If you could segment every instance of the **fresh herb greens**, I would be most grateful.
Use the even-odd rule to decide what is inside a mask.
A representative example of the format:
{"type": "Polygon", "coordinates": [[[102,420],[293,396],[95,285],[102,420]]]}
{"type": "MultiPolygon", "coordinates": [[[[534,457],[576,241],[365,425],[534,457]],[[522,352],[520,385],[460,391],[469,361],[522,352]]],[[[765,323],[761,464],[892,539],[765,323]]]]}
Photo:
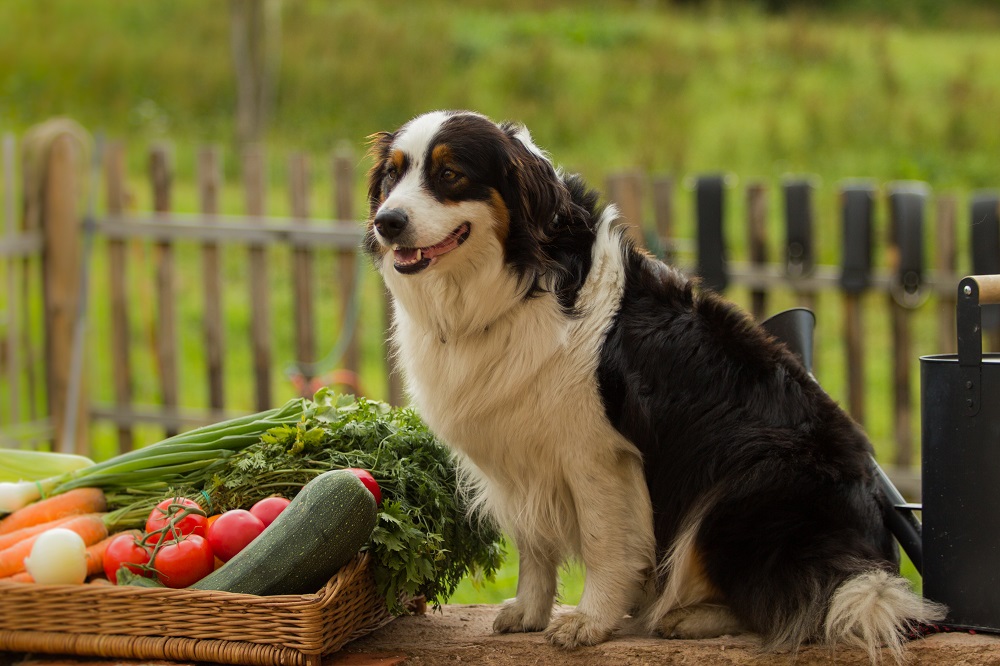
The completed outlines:
{"type": "Polygon", "coordinates": [[[466,573],[490,578],[503,560],[500,533],[486,522],[468,517],[467,506],[458,490],[456,468],[451,454],[434,436],[411,408],[391,408],[383,403],[321,390],[298,422],[276,426],[263,435],[259,441],[211,465],[212,476],[204,491],[210,496],[213,512],[249,507],[260,498],[275,494],[292,498],[304,484],[317,475],[331,469],[355,467],[369,470],[380,484],[383,498],[379,519],[368,547],[374,558],[375,581],[392,611],[402,612],[404,599],[421,595],[436,606],[447,599],[466,573]]]}

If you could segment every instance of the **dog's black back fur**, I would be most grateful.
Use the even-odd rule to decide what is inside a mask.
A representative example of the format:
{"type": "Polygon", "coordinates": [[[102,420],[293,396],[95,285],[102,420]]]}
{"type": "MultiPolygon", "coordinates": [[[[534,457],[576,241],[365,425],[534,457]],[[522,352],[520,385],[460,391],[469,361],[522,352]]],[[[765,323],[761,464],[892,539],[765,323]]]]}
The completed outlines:
{"type": "MultiPolygon", "coordinates": [[[[740,619],[764,635],[798,617],[812,599],[825,597],[847,578],[881,560],[887,570],[898,566],[898,552],[883,518],[889,506],[873,475],[870,441],[808,374],[796,357],[737,308],[709,291],[696,292],[694,282],[625,243],[626,280],[619,311],[603,345],[597,377],[609,421],[641,451],[653,508],[658,560],[664,557],[688,519],[705,507],[697,542],[707,574],[740,619]]],[[[596,195],[575,178],[566,184],[581,207],[596,215],[596,195]]],[[[808,632],[818,631],[822,616],[802,619],[815,624],[808,632]]]]}
{"type": "MultiPolygon", "coordinates": [[[[893,568],[899,557],[883,519],[887,503],[872,474],[870,442],[811,378],[795,357],[740,311],[710,292],[695,293],[692,283],[640,253],[630,249],[621,307],[602,350],[598,377],[609,420],[641,451],[652,501],[656,539],[661,558],[699,504],[706,508],[696,542],[707,574],[739,618],[763,635],[798,614],[811,598],[825,597],[842,581],[878,560],[893,568]]],[[[812,618],[817,630],[822,616],[812,618]]]]}

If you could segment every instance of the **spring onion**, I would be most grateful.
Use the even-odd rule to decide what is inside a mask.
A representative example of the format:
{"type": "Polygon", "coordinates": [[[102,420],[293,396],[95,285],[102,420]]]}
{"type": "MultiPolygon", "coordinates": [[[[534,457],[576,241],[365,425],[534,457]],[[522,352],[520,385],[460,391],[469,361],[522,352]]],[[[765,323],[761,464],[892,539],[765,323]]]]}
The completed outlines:
{"type": "Polygon", "coordinates": [[[281,407],[201,427],[85,467],[58,470],[50,476],[25,483],[0,483],[0,512],[12,512],[44,495],[59,494],[78,487],[95,487],[103,489],[108,495],[109,508],[123,508],[123,515],[130,515],[126,509],[137,509],[150,498],[160,496],[167,488],[177,485],[201,485],[210,465],[258,441],[263,434],[274,427],[297,423],[308,410],[315,408],[315,403],[296,397],[281,407]]]}

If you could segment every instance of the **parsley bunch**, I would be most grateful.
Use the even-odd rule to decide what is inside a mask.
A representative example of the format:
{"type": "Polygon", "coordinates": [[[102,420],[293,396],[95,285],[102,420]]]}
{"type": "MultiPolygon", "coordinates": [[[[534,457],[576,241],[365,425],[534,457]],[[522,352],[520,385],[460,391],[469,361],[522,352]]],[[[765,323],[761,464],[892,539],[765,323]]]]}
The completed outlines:
{"type": "Polygon", "coordinates": [[[247,508],[263,497],[276,494],[291,498],[313,477],[331,469],[355,467],[369,470],[381,486],[383,502],[368,550],[373,555],[375,582],[393,612],[403,612],[402,599],[424,595],[435,607],[447,599],[467,572],[490,579],[503,560],[500,534],[491,524],[468,515],[467,506],[457,488],[457,473],[452,455],[434,436],[411,408],[391,408],[387,404],[351,396],[338,396],[324,389],[316,394],[314,402],[297,423],[277,426],[262,436],[260,441],[215,464],[211,480],[205,489],[211,499],[213,511],[247,508]]]}

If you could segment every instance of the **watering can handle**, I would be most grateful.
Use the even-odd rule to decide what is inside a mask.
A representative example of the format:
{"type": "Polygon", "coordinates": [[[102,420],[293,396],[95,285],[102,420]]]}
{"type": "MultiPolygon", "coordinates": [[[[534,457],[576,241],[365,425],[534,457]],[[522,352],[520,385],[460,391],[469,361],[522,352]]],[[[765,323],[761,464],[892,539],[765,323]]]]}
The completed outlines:
{"type": "Polygon", "coordinates": [[[972,296],[974,293],[978,293],[978,304],[1000,304],[1000,275],[979,275],[975,276],[969,276],[962,279],[959,285],[959,296],[967,298],[972,296]]]}
{"type": "Polygon", "coordinates": [[[973,417],[979,413],[981,401],[982,328],[980,304],[1000,304],[1000,275],[965,276],[959,283],[957,298],[956,323],[958,358],[965,393],[963,397],[966,416],[973,417]]]}

